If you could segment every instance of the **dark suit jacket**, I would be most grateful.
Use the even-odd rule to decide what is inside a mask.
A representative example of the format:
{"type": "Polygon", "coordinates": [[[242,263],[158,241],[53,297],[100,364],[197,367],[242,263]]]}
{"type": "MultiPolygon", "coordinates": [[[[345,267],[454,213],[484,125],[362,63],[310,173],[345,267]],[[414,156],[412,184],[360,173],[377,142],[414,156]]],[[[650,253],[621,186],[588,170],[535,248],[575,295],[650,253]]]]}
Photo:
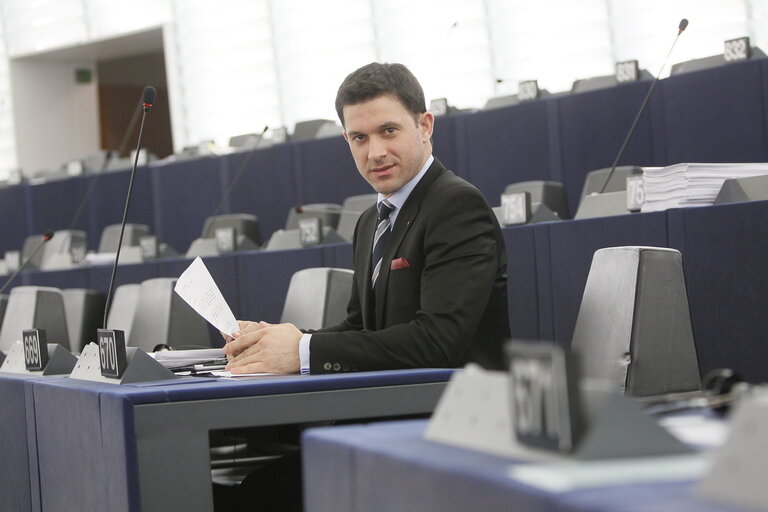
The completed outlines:
{"type": "Polygon", "coordinates": [[[500,367],[503,341],[509,337],[506,283],[506,255],[504,242],[494,213],[479,191],[435,160],[408,198],[398,215],[384,254],[374,299],[371,293],[371,252],[377,217],[376,206],[371,207],[362,214],[356,227],[353,243],[355,272],[347,319],[341,324],[314,332],[310,344],[310,372],[315,373],[429,367],[456,367],[474,359],[487,367],[500,367]],[[407,268],[391,269],[392,261],[402,258],[407,261],[407,268]]]}

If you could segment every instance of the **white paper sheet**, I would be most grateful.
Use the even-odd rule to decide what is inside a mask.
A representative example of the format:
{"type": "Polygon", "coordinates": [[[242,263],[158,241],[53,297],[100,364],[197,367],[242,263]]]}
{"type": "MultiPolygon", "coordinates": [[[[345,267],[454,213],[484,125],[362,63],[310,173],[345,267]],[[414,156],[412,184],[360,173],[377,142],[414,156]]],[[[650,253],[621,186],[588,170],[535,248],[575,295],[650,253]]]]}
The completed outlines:
{"type": "Polygon", "coordinates": [[[562,492],[581,489],[650,482],[677,481],[694,480],[701,477],[710,467],[711,460],[706,453],[689,455],[586,461],[571,461],[552,463],[520,464],[509,468],[509,477],[532,486],[551,492],[562,492]]]}
{"type": "Polygon", "coordinates": [[[174,289],[176,293],[207,321],[222,332],[230,334],[238,330],[239,326],[234,315],[222,295],[218,287],[200,257],[197,257],[180,276],[174,289]]]}

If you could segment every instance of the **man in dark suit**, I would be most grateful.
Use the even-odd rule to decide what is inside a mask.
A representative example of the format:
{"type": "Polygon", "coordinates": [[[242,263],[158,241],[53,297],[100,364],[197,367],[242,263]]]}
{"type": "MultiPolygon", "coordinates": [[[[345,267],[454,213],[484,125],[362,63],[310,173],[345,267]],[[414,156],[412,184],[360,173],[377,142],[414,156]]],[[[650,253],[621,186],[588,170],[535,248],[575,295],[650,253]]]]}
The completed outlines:
{"type": "Polygon", "coordinates": [[[264,322],[240,322],[241,329],[224,347],[231,359],[227,368],[234,373],[261,372],[301,372],[321,373],[423,367],[457,367],[472,359],[492,368],[501,364],[501,344],[509,335],[507,306],[505,246],[495,216],[478,189],[447,170],[432,155],[433,115],[426,110],[423,92],[416,78],[403,65],[371,63],[350,74],[341,85],[336,100],[336,108],[358,170],[378,193],[377,205],[362,214],[356,227],[353,245],[355,272],[347,319],[337,326],[304,333],[291,324],[270,325],[264,322]]]}

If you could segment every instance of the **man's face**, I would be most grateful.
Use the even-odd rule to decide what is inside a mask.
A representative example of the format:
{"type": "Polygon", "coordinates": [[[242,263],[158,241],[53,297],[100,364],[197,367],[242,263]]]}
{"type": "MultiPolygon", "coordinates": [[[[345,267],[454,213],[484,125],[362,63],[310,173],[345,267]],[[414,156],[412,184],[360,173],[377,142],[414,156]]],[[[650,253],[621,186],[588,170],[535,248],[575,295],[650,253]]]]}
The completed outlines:
{"type": "Polygon", "coordinates": [[[398,190],[418,173],[431,152],[431,138],[434,120],[433,114],[427,112],[414,117],[394,95],[384,95],[362,103],[343,106],[343,112],[345,128],[344,136],[348,143],[357,167],[360,173],[376,191],[388,197],[398,190]]]}

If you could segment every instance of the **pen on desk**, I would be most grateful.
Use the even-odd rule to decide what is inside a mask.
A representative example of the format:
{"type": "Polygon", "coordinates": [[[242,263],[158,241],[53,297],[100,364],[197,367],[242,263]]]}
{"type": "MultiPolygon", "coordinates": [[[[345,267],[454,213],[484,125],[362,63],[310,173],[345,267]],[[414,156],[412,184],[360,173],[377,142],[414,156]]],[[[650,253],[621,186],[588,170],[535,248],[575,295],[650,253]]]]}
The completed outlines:
{"type": "Polygon", "coordinates": [[[196,371],[203,371],[222,370],[224,369],[226,365],[224,364],[197,364],[192,367],[196,371]]]}

